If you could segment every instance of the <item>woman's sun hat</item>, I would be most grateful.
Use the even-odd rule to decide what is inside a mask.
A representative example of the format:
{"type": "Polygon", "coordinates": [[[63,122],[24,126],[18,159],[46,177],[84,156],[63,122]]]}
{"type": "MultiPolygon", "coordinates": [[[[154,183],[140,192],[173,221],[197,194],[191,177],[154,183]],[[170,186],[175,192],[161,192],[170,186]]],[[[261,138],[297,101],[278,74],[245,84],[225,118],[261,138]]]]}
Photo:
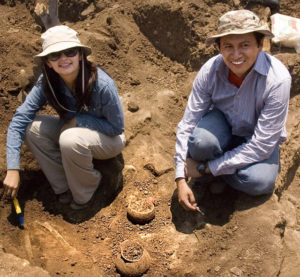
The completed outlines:
{"type": "Polygon", "coordinates": [[[41,35],[42,43],[42,47],[43,51],[39,54],[33,57],[37,59],[44,57],[52,53],[61,51],[70,48],[77,47],[81,47],[84,51],[87,56],[91,54],[91,48],[82,44],[77,36],[77,32],[69,27],[64,25],[55,26],[50,28],[45,32],[41,35]]]}
{"type": "Polygon", "coordinates": [[[216,39],[225,36],[233,34],[244,34],[254,32],[263,33],[264,37],[270,39],[274,37],[273,33],[269,29],[268,25],[265,22],[263,25],[258,16],[254,13],[248,10],[237,10],[233,11],[230,11],[226,13],[219,18],[217,33],[216,35],[211,36],[206,39],[206,43],[208,46],[215,43],[216,39]]]}

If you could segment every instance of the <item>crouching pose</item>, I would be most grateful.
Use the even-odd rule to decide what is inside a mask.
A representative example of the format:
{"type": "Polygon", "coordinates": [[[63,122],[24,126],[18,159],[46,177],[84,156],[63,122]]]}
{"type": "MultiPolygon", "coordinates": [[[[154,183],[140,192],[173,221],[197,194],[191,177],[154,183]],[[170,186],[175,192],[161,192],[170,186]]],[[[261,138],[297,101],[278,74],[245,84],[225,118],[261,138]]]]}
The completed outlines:
{"type": "Polygon", "coordinates": [[[217,34],[207,38],[207,45],[215,43],[221,53],[207,61],[202,67],[195,78],[184,115],[178,126],[175,158],[176,172],[176,179],[179,201],[186,210],[197,210],[194,194],[186,182],[187,177],[197,178],[201,184],[201,180],[210,175],[219,178],[233,188],[251,195],[258,195],[272,193],[279,166],[279,146],[286,138],[285,122],[287,117],[291,80],[289,72],[281,62],[274,57],[262,51],[263,39],[273,37],[267,26],[261,26],[259,18],[252,12],[247,10],[229,11],[220,18],[217,34]]]}
{"type": "Polygon", "coordinates": [[[22,105],[17,110],[10,124],[7,134],[7,172],[4,182],[4,194],[8,197],[15,197],[18,190],[20,181],[19,171],[20,167],[20,150],[24,138],[61,203],[69,204],[72,209],[81,209],[87,206],[98,186],[101,180],[101,173],[93,167],[93,159],[105,160],[116,156],[122,151],[125,144],[123,111],[115,84],[107,74],[87,60],[87,56],[91,53],[91,49],[81,43],[77,36],[77,32],[66,26],[56,26],[49,29],[41,36],[43,43],[43,52],[34,57],[40,62],[42,74],[22,105]],[[42,115],[37,113],[47,102],[55,109],[59,116],[42,115]]]}

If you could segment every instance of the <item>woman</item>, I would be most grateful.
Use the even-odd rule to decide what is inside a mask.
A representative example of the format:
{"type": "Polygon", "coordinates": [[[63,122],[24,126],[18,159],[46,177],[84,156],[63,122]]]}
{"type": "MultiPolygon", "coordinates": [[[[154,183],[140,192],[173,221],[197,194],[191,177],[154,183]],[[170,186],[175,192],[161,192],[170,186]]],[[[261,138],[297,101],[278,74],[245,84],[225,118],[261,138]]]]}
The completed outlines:
{"type": "Polygon", "coordinates": [[[125,144],[123,111],[115,84],[111,78],[99,68],[95,67],[86,57],[91,53],[91,49],[81,43],[77,36],[77,32],[66,26],[54,26],[41,35],[43,42],[43,52],[34,57],[41,63],[43,73],[39,78],[24,102],[17,110],[8,129],[7,138],[7,172],[4,182],[4,193],[6,197],[15,197],[19,188],[20,150],[24,137],[30,149],[34,155],[58,198],[59,202],[69,204],[72,209],[81,209],[87,207],[101,180],[101,173],[93,167],[93,159],[108,159],[116,156],[121,152],[125,144]],[[35,115],[48,102],[56,111],[60,117],[45,115],[35,115]]]}

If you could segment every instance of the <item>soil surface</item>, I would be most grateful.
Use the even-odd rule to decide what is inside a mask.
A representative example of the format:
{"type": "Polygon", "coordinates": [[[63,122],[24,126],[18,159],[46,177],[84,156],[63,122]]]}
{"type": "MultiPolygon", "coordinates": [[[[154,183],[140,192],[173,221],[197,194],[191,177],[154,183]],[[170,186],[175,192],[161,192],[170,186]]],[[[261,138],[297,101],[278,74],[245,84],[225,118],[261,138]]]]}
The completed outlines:
{"type": "MultiPolygon", "coordinates": [[[[194,78],[201,65],[218,51],[213,47],[206,48],[204,42],[207,36],[215,30],[218,17],[226,11],[245,7],[247,1],[231,0],[184,0],[180,1],[154,0],[145,1],[139,0],[73,0],[59,2],[59,17],[62,24],[66,24],[78,31],[82,41],[92,47],[91,59],[109,74],[116,82],[125,112],[127,144],[121,156],[114,160],[100,163],[99,167],[106,175],[96,195],[94,202],[88,210],[75,212],[57,202],[53,192],[35,160],[24,144],[22,151],[22,181],[18,196],[24,215],[25,230],[18,229],[16,216],[11,202],[0,200],[0,276],[120,276],[115,267],[114,260],[120,252],[120,243],[125,240],[138,239],[151,256],[151,266],[144,276],[223,276],[299,277],[300,259],[300,145],[299,141],[300,129],[300,56],[295,51],[272,44],[271,52],[286,65],[292,76],[293,80],[287,125],[288,139],[280,148],[281,165],[273,196],[251,197],[228,188],[220,195],[213,195],[199,187],[195,189],[198,195],[203,194],[199,204],[205,214],[184,211],[178,203],[176,186],[174,182],[174,164],[173,159],[177,125],[183,114],[194,78]],[[155,218],[147,224],[133,224],[127,217],[128,200],[133,196],[148,198],[155,198],[155,218]],[[122,189],[117,189],[119,180],[116,174],[108,174],[123,167],[122,189]]],[[[6,171],[5,153],[6,134],[9,123],[15,111],[39,74],[32,57],[41,51],[40,35],[43,30],[40,20],[34,14],[35,0],[0,0],[0,130],[0,177],[2,182],[6,171]]],[[[281,0],[280,13],[300,18],[300,4],[298,0],[281,0]]],[[[263,7],[254,6],[253,10],[262,11],[263,7]]],[[[42,113],[53,112],[47,108],[42,113]]]]}

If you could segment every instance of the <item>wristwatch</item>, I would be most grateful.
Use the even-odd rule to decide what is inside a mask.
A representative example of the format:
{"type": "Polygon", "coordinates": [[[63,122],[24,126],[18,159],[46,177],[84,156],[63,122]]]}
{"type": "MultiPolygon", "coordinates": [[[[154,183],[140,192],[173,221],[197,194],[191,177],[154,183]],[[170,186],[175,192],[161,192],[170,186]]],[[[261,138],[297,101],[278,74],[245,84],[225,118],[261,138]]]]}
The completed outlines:
{"type": "Polygon", "coordinates": [[[205,172],[208,166],[208,163],[206,162],[201,162],[197,167],[198,172],[201,174],[205,174],[207,172],[205,172]]]}

